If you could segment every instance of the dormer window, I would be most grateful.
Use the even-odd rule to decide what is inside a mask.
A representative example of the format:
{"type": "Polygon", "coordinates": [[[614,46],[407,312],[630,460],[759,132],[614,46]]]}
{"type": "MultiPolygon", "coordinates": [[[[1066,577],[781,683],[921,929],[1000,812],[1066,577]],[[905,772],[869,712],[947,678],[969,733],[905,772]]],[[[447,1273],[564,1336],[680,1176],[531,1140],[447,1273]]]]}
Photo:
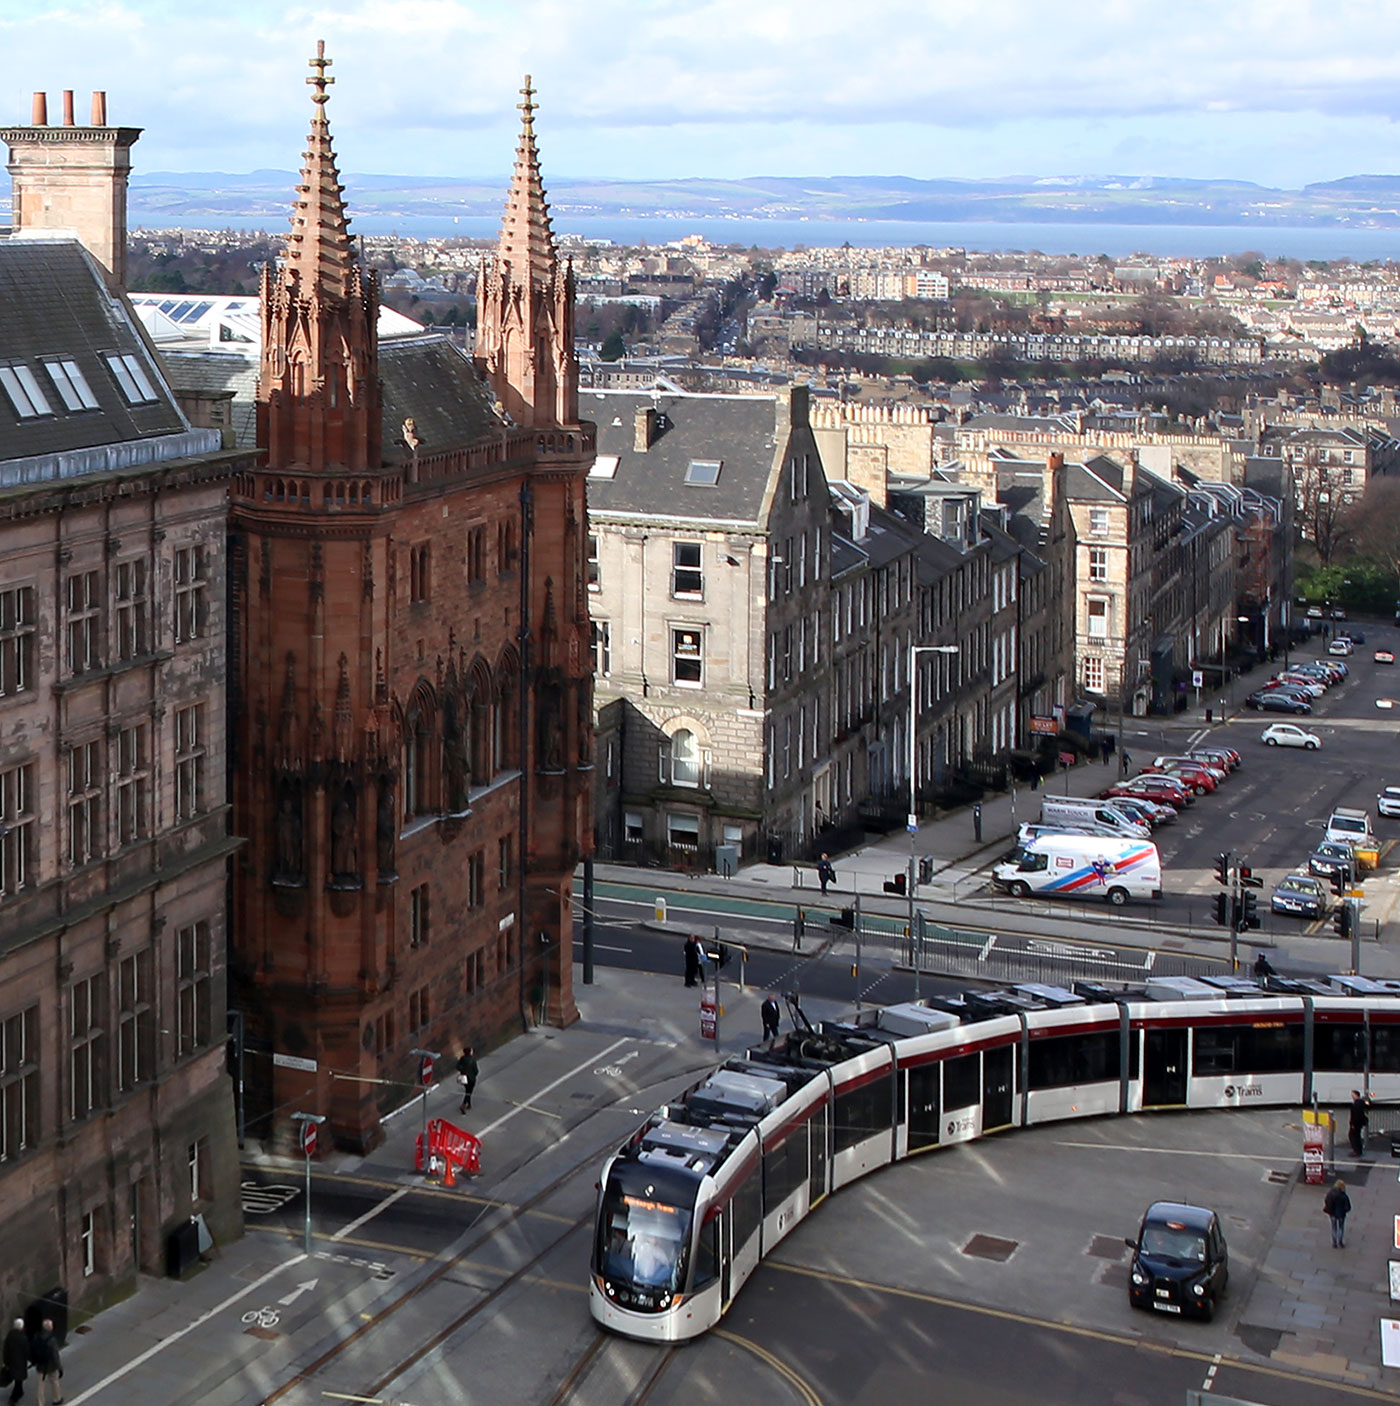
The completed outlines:
{"type": "Polygon", "coordinates": [[[29,367],[23,364],[0,365],[0,383],[19,418],[26,419],[49,415],[53,412],[37,378],[29,367]]]}

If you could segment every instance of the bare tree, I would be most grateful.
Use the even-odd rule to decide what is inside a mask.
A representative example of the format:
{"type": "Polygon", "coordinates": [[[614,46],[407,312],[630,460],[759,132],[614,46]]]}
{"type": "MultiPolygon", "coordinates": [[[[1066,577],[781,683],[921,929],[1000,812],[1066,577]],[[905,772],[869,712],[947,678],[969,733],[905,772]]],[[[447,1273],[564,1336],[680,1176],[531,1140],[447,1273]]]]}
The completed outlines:
{"type": "Polygon", "coordinates": [[[1352,547],[1353,495],[1345,488],[1343,468],[1328,463],[1323,452],[1310,445],[1291,459],[1297,497],[1296,521],[1300,535],[1315,547],[1321,566],[1330,566],[1335,558],[1352,547]]]}
{"type": "Polygon", "coordinates": [[[1385,564],[1394,577],[1400,578],[1400,478],[1378,477],[1371,480],[1362,499],[1355,507],[1354,528],[1356,543],[1361,552],[1385,564]]]}

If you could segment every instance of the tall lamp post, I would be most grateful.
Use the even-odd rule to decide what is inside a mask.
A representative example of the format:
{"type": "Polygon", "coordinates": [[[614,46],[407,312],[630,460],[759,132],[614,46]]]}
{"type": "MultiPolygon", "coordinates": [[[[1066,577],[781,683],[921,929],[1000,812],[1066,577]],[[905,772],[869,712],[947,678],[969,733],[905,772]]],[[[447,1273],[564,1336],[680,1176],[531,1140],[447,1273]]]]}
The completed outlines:
{"type": "Polygon", "coordinates": [[[910,844],[907,880],[907,889],[909,914],[908,923],[915,982],[915,1000],[920,994],[921,962],[922,952],[916,950],[914,899],[915,895],[916,863],[915,841],[918,831],[917,796],[918,655],[923,654],[957,655],[961,653],[959,645],[937,645],[921,646],[910,643],[909,652],[908,779],[909,783],[909,809],[907,823],[910,844]]]}

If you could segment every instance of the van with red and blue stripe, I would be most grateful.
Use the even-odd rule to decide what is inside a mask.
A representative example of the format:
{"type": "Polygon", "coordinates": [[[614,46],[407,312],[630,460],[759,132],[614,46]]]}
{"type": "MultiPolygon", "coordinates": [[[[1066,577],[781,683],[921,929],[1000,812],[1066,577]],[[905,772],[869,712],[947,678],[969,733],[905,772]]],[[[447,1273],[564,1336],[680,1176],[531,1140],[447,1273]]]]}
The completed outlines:
{"type": "Polygon", "coordinates": [[[1161,860],[1155,844],[1139,839],[1115,839],[1091,834],[1041,834],[1034,837],[992,868],[992,886],[1017,897],[1035,895],[1104,901],[1120,907],[1132,899],[1161,899],[1161,860]]]}

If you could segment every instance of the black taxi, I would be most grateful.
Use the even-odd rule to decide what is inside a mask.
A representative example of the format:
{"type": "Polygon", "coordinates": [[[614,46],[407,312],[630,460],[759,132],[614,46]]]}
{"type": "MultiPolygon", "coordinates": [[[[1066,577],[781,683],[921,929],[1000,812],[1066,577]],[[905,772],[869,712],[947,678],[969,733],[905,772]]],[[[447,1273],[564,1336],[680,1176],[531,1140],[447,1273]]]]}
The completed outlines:
{"type": "Polygon", "coordinates": [[[1191,1315],[1210,1322],[1218,1300],[1225,1295],[1228,1283],[1228,1250],[1216,1213],[1206,1208],[1165,1201],[1152,1204],[1144,1215],[1137,1238],[1124,1242],[1134,1251],[1129,1276],[1129,1302],[1134,1307],[1177,1315],[1191,1315]]]}

